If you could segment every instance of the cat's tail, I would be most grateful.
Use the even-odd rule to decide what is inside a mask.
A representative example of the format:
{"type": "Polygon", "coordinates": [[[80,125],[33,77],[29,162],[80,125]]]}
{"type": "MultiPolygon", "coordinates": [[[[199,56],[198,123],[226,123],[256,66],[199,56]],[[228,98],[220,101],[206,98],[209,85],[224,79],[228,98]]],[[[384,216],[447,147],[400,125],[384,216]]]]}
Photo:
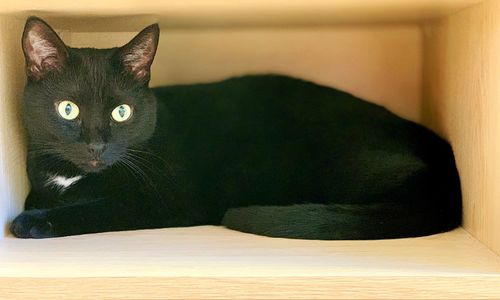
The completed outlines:
{"type": "Polygon", "coordinates": [[[414,207],[411,208],[401,204],[387,203],[375,204],[377,205],[349,204],[299,204],[288,206],[254,206],[239,208],[233,208],[227,211],[221,224],[229,228],[250,233],[274,237],[329,240],[380,239],[411,237],[427,235],[448,231],[460,225],[460,217],[441,210],[433,210],[428,207],[419,209],[414,207]]]}

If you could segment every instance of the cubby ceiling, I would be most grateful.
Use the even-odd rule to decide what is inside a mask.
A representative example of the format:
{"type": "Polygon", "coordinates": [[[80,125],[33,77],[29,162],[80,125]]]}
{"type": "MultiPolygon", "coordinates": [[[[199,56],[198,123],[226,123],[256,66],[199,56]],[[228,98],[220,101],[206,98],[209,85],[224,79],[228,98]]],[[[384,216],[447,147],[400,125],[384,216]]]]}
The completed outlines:
{"type": "Polygon", "coordinates": [[[275,26],[331,25],[361,23],[373,23],[418,22],[437,18],[454,13],[469,6],[479,3],[482,0],[155,0],[96,0],[76,1],[54,0],[26,0],[22,1],[0,1],[0,14],[16,14],[22,17],[33,14],[47,18],[71,30],[88,30],[89,18],[92,18],[93,31],[109,30],[135,30],[149,22],[159,22],[161,26],[172,28],[194,27],[275,26]],[[125,17],[128,22],[122,22],[125,17]]]}

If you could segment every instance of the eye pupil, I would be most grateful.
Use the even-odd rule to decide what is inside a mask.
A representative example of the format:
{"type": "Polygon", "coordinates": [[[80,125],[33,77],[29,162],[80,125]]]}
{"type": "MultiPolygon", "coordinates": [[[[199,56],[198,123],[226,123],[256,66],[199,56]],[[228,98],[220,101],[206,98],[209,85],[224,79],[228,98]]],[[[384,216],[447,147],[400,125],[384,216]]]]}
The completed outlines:
{"type": "Polygon", "coordinates": [[[72,110],[72,108],[70,104],[68,103],[65,107],[65,111],[66,115],[70,115],[70,114],[72,110]]]}
{"type": "Polygon", "coordinates": [[[59,116],[66,120],[73,120],[77,118],[79,114],[79,108],[76,104],[71,101],[67,100],[65,100],[54,103],[56,107],[55,107],[57,112],[59,116]]]}
{"type": "Polygon", "coordinates": [[[117,106],[113,109],[111,113],[111,117],[114,121],[119,122],[123,122],[128,120],[132,114],[132,110],[130,106],[126,104],[122,104],[117,106]]]}
{"type": "Polygon", "coordinates": [[[124,106],[120,106],[118,111],[119,115],[123,118],[125,115],[126,111],[124,106]]]}

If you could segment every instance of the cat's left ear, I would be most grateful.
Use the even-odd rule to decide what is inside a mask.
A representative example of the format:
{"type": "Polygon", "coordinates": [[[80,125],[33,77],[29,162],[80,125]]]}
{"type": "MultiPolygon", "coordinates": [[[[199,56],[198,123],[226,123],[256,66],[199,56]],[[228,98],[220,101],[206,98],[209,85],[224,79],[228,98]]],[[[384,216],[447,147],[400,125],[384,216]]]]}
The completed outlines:
{"type": "Polygon", "coordinates": [[[126,72],[132,75],[138,80],[145,83],[149,82],[150,76],[150,69],[157,49],[159,38],[159,28],[158,24],[152,24],[144,29],[138,34],[128,43],[119,49],[118,54],[120,62],[125,71],[126,72]]]}

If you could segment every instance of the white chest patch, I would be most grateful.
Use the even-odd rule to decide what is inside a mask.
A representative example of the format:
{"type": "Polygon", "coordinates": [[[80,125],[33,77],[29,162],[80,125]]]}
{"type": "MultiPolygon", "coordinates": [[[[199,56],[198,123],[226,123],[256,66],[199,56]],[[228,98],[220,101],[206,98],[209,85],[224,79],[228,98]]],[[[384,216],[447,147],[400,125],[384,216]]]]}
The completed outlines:
{"type": "Polygon", "coordinates": [[[56,175],[49,174],[45,186],[53,186],[60,190],[62,192],[75,183],[80,180],[83,176],[80,175],[78,176],[67,178],[67,177],[55,174],[56,175]]]}

